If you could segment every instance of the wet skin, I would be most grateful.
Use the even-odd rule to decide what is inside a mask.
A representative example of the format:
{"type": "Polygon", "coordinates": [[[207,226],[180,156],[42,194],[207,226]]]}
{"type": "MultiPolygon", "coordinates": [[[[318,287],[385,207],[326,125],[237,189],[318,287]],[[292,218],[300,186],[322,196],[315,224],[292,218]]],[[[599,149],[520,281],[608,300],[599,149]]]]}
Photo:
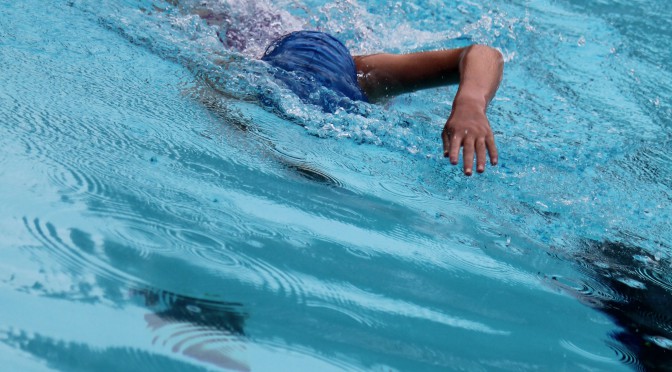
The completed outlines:
{"type": "Polygon", "coordinates": [[[494,96],[502,79],[503,71],[503,58],[499,51],[483,45],[473,45],[463,48],[406,54],[377,54],[353,57],[358,73],[360,86],[370,100],[374,101],[383,97],[450,84],[459,83],[458,91],[454,99],[451,114],[446,122],[442,133],[443,153],[454,166],[458,163],[460,148],[463,148],[463,172],[468,176],[473,173],[474,158],[476,158],[476,171],[480,173],[484,172],[488,153],[491,165],[496,165],[498,161],[498,154],[492,130],[486,114],[487,106],[494,96]]]}

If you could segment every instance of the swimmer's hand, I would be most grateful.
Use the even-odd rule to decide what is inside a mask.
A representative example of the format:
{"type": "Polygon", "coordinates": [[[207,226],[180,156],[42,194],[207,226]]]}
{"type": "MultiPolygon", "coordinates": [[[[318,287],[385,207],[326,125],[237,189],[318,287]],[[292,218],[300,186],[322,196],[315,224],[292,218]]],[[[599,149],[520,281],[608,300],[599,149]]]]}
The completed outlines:
{"type": "Polygon", "coordinates": [[[492,131],[485,113],[488,104],[494,96],[502,79],[504,62],[502,54],[495,49],[482,45],[473,45],[462,48],[397,55],[391,54],[378,54],[353,57],[356,67],[360,86],[371,102],[378,98],[453,83],[460,83],[451,114],[445,125],[442,135],[444,155],[450,158],[451,163],[458,164],[459,150],[463,147],[464,174],[469,175],[473,173],[474,152],[477,160],[477,173],[485,171],[486,151],[490,156],[491,165],[495,165],[499,161],[492,131]]]}
{"type": "Polygon", "coordinates": [[[444,157],[448,157],[453,165],[458,164],[460,148],[463,148],[463,170],[465,175],[469,176],[473,173],[474,155],[477,161],[476,172],[481,173],[485,171],[486,157],[486,151],[489,155],[491,164],[496,166],[498,159],[498,154],[493,133],[485,112],[487,102],[485,100],[461,98],[457,97],[454,103],[452,112],[443,129],[442,136],[444,157]]]}

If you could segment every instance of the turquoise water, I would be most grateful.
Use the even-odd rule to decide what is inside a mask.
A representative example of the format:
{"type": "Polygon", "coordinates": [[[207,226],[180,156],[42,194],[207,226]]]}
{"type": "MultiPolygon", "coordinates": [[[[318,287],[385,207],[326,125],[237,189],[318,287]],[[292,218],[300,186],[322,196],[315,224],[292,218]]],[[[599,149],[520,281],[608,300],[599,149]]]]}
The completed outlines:
{"type": "Polygon", "coordinates": [[[377,371],[664,370],[672,367],[671,155],[672,84],[669,7],[662,0],[585,2],[565,0],[456,2],[276,1],[40,1],[0,2],[0,362],[7,371],[159,371],[182,370],[287,371],[370,370],[377,371]],[[429,90],[327,114],[305,103],[273,82],[267,66],[255,60],[274,37],[303,28],[333,32],[356,53],[403,52],[485,43],[500,49],[506,58],[505,78],[488,114],[500,149],[500,164],[468,179],[441,157],[439,136],[456,87],[429,90]],[[207,25],[197,14],[222,14],[222,28],[207,25]]]}

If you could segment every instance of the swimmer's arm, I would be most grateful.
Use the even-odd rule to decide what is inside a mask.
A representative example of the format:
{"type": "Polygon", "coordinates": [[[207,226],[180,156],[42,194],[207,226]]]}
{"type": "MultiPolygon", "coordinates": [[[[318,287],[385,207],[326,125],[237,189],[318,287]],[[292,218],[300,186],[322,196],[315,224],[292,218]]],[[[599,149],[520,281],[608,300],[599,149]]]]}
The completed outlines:
{"type": "Polygon", "coordinates": [[[489,103],[496,92],[503,75],[503,59],[501,53],[487,46],[475,45],[464,48],[399,55],[389,54],[379,54],[354,57],[361,87],[371,101],[379,98],[459,82],[459,88],[454,100],[452,112],[445,125],[442,135],[444,156],[449,157],[452,164],[457,164],[460,148],[464,147],[463,154],[464,174],[472,175],[474,151],[477,159],[477,169],[479,173],[485,171],[486,149],[489,154],[492,166],[498,162],[498,156],[493,134],[485,112],[489,103]]]}

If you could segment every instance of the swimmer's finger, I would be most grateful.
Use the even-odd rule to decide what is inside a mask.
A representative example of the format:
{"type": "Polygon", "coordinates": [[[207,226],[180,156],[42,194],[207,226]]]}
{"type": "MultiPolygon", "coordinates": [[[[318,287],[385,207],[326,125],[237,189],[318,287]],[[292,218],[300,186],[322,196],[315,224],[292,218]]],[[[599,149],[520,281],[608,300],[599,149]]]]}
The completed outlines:
{"type": "Polygon", "coordinates": [[[482,174],[485,170],[486,156],[486,145],[485,140],[484,138],[480,138],[476,140],[476,146],[477,168],[477,172],[482,174]]]}
{"type": "Polygon", "coordinates": [[[469,139],[465,139],[463,146],[463,160],[464,174],[468,176],[472,174],[473,170],[474,152],[474,141],[469,139]]]}
{"type": "Polygon", "coordinates": [[[462,137],[458,137],[457,135],[451,135],[449,144],[449,157],[451,164],[456,165],[458,164],[459,156],[459,151],[463,141],[462,137]]]}
{"type": "Polygon", "coordinates": [[[498,151],[495,142],[494,135],[491,133],[486,139],[486,145],[489,155],[491,164],[493,165],[497,165],[498,161],[498,151]]]}
{"type": "Polygon", "coordinates": [[[444,158],[449,156],[450,146],[450,133],[447,127],[447,125],[442,132],[441,138],[442,136],[443,150],[443,154],[444,158]]]}

